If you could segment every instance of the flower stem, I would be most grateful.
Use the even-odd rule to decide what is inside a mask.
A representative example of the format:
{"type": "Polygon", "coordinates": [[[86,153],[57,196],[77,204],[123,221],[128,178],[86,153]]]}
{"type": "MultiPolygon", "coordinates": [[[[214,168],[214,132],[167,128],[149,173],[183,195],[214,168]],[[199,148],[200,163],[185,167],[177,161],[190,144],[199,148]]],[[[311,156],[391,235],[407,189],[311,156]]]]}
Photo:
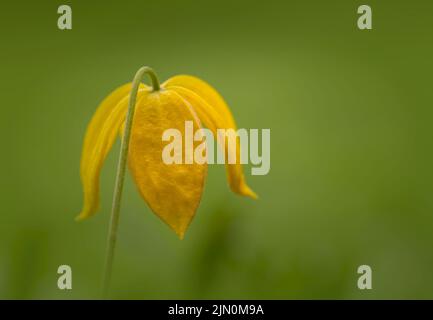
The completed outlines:
{"type": "Polygon", "coordinates": [[[124,132],[121,144],[116,177],[110,221],[107,243],[107,248],[104,272],[103,277],[103,298],[106,298],[108,293],[112,270],[115,246],[117,237],[117,233],[119,222],[121,197],[123,188],[129,145],[137,95],[139,87],[144,75],[147,74],[150,76],[152,83],[153,91],[158,91],[160,87],[158,80],[153,70],[148,67],[142,67],[137,72],[133,80],[130,94],[127,114],[125,124],[124,132]]]}

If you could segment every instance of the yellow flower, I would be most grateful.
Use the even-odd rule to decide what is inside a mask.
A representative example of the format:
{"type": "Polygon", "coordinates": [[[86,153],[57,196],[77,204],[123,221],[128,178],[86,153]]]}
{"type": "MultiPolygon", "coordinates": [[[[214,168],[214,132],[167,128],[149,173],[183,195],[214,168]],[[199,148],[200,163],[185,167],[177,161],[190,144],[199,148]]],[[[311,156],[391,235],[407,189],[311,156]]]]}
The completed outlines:
{"type": "MultiPolygon", "coordinates": [[[[130,131],[129,150],[127,156],[129,169],[140,194],[155,214],[171,227],[179,237],[183,238],[185,232],[193,217],[200,202],[207,170],[207,164],[165,164],[162,160],[162,151],[165,145],[161,138],[164,130],[171,128],[177,129],[185,136],[184,121],[192,121],[194,132],[204,126],[211,130],[216,137],[216,129],[236,129],[235,121],[226,103],[216,90],[204,81],[192,76],[181,75],[170,78],[160,86],[152,70],[149,73],[153,82],[153,87],[140,84],[136,93],[135,111],[130,131]]],[[[89,217],[98,211],[99,203],[99,177],[103,163],[117,136],[123,134],[130,98],[134,99],[131,92],[133,85],[129,83],[118,88],[102,101],[87,128],[82,152],[80,173],[84,194],[84,206],[77,219],[81,220],[89,217]]],[[[236,143],[236,150],[227,150],[235,146],[225,141],[225,157],[231,152],[236,155],[236,164],[226,164],[228,180],[231,190],[238,194],[256,198],[256,194],[246,185],[239,159],[240,157],[239,143],[236,143]]],[[[189,147],[194,149],[195,145],[189,147]]]]}

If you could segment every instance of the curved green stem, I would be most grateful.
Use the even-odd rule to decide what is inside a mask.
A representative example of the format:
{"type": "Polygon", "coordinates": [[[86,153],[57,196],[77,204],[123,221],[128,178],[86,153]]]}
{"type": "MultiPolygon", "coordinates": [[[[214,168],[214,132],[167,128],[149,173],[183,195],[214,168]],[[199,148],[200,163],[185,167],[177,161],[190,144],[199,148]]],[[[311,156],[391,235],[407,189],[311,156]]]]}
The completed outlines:
{"type": "Polygon", "coordinates": [[[152,83],[153,91],[157,91],[160,90],[159,82],[153,70],[148,67],[142,67],[137,72],[133,80],[129,100],[129,102],[123,137],[121,142],[120,153],[118,163],[113,199],[107,243],[107,249],[104,272],[103,279],[103,297],[106,298],[108,293],[112,270],[114,252],[117,236],[117,231],[119,222],[120,210],[120,206],[127,160],[129,145],[137,95],[139,87],[144,75],[147,74],[150,76],[152,83]]]}

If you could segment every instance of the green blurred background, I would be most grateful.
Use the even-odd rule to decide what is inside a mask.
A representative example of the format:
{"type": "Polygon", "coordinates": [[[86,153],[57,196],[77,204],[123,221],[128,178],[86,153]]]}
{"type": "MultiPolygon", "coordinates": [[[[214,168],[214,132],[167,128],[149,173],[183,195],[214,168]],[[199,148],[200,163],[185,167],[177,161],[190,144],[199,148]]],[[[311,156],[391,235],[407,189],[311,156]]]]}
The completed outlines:
{"type": "Polygon", "coordinates": [[[432,147],[433,1],[206,1],[26,1],[2,3],[0,12],[1,60],[2,168],[0,230],[0,299],[57,299],[98,298],[119,142],[109,156],[102,173],[102,201],[100,214],[79,224],[73,220],[83,205],[78,165],[85,128],[100,101],[113,89],[130,80],[141,65],[153,66],[162,81],[173,75],[184,73],[199,76],[215,86],[229,103],[240,128],[271,128],[271,172],[266,176],[250,176],[249,167],[244,168],[249,183],[261,198],[257,202],[239,197],[229,191],[222,166],[211,166],[202,203],[183,242],[146,207],[128,176],[124,194],[112,286],[112,298],[369,298],[433,298],[433,192],[432,147]],[[373,9],[373,31],[359,31],[356,26],[358,5],[368,3],[373,9]],[[63,263],[73,267],[73,290],[61,292],[57,287],[57,267],[63,263]],[[357,289],[357,267],[365,263],[373,268],[373,291],[357,289]],[[73,30],[57,30],[57,7],[62,4],[72,5],[73,30]]]}

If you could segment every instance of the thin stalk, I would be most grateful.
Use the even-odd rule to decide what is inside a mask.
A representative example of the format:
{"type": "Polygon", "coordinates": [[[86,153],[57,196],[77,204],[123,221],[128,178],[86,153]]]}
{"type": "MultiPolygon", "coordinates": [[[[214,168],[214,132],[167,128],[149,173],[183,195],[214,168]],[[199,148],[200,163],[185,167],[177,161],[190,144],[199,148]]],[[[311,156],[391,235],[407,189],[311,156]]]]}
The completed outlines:
{"type": "Polygon", "coordinates": [[[109,228],[107,243],[107,248],[103,279],[103,298],[106,298],[108,294],[111,277],[118,228],[119,222],[121,199],[124,181],[129,145],[137,95],[140,83],[146,73],[150,76],[152,83],[153,91],[158,91],[160,87],[158,80],[153,70],[148,67],[142,67],[137,72],[133,80],[130,94],[127,114],[125,124],[124,132],[121,144],[116,177],[109,228]]]}

